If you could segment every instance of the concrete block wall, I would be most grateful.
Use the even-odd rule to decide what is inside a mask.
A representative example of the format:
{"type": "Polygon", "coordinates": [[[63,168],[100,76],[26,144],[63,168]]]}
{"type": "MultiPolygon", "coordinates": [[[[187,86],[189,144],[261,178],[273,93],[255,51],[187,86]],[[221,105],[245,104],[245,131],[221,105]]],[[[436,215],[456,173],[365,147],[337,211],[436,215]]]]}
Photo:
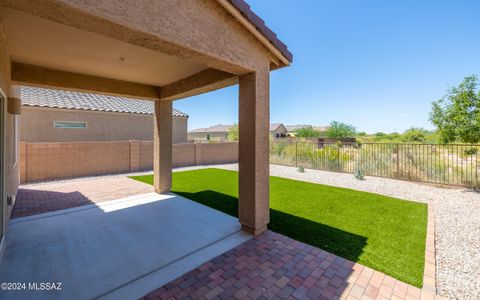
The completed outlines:
{"type": "Polygon", "coordinates": [[[201,143],[195,144],[196,148],[196,157],[195,159],[196,165],[223,164],[224,163],[238,162],[238,143],[234,142],[230,143],[201,143]]]}
{"type": "Polygon", "coordinates": [[[130,172],[135,172],[140,170],[140,142],[138,141],[129,141],[130,149],[129,148],[130,154],[130,172]]]}
{"type": "Polygon", "coordinates": [[[196,159],[195,157],[197,144],[189,143],[191,144],[174,144],[173,147],[172,151],[173,159],[172,157],[174,167],[179,167],[196,165],[196,159]]]}
{"type": "Polygon", "coordinates": [[[153,168],[153,141],[139,141],[139,149],[140,153],[139,160],[139,171],[148,170],[152,170],[153,168]]]}
{"type": "MultiPolygon", "coordinates": [[[[115,141],[113,142],[64,142],[42,143],[20,143],[20,177],[21,183],[96,175],[135,172],[153,169],[153,141],[115,141]]],[[[238,161],[238,143],[193,144],[173,144],[173,167],[213,164],[233,163],[238,161]]]]}

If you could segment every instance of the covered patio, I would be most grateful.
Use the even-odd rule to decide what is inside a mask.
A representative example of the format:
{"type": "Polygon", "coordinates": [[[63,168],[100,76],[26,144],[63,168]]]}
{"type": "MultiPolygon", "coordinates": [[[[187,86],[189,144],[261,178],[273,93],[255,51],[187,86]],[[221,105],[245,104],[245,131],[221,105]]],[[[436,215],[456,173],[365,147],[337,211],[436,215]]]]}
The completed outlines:
{"type": "MultiPolygon", "coordinates": [[[[123,96],[154,101],[155,111],[154,134],[154,190],[147,193],[136,192],[128,197],[119,191],[124,187],[121,183],[106,192],[111,195],[95,196],[82,194],[81,189],[63,192],[55,188],[45,190],[43,196],[72,201],[66,207],[58,206],[48,209],[31,206],[13,213],[19,180],[19,169],[15,154],[18,149],[18,138],[2,125],[2,141],[1,208],[0,278],[3,282],[42,283],[62,283],[62,290],[40,291],[35,288],[2,292],[1,298],[70,299],[131,299],[138,298],[265,231],[269,222],[269,85],[270,71],[287,66],[292,62],[292,55],[285,46],[243,0],[179,1],[73,1],[69,0],[13,1],[0,1],[0,46],[2,103],[2,123],[8,112],[8,127],[15,122],[11,116],[22,113],[18,86],[35,86],[92,93],[123,96]],[[240,193],[239,219],[233,218],[170,193],[172,182],[172,101],[239,84],[239,152],[240,178],[238,184],[240,193]],[[103,201],[91,201],[96,197],[103,201]]],[[[21,190],[18,196],[25,197],[25,191],[21,190]]],[[[34,198],[42,191],[35,191],[34,198]]]]}
{"type": "Polygon", "coordinates": [[[4,34],[2,43],[6,45],[8,64],[7,72],[11,89],[8,93],[9,103],[18,108],[11,113],[20,113],[18,92],[16,86],[37,86],[147,99],[155,102],[154,155],[155,193],[168,193],[171,187],[172,157],[172,101],[237,84],[239,84],[239,152],[240,174],[239,187],[241,195],[239,221],[243,230],[254,235],[264,232],[268,223],[268,207],[269,77],[270,71],[290,65],[293,57],[286,47],[264,23],[243,1],[163,1],[153,4],[149,1],[122,1],[82,2],[65,0],[51,1],[1,1],[1,23],[4,34]]]}

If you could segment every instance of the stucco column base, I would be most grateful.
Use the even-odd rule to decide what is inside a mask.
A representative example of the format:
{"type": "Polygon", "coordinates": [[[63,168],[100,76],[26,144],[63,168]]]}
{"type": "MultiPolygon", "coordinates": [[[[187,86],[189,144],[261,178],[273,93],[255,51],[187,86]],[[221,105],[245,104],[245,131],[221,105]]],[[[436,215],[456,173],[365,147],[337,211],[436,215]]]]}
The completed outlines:
{"type": "Polygon", "coordinates": [[[267,231],[267,225],[265,225],[259,228],[253,228],[242,224],[241,226],[241,230],[249,234],[256,236],[266,231],[267,231]]]}
{"type": "Polygon", "coordinates": [[[155,103],[154,134],[154,184],[155,192],[160,193],[165,193],[170,192],[172,180],[172,101],[158,100],[155,103]]]}
{"type": "Polygon", "coordinates": [[[269,222],[269,102],[269,70],[267,66],[266,68],[240,77],[239,82],[239,203],[239,220],[243,230],[252,234],[257,235],[265,231],[269,222]]]}

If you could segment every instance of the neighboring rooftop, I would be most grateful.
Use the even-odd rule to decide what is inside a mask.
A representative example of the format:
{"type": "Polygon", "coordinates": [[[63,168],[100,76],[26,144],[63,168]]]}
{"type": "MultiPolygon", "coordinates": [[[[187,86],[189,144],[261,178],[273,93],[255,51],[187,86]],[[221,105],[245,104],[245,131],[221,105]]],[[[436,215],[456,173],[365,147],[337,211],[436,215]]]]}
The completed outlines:
{"type": "Polygon", "coordinates": [[[313,129],[317,131],[323,132],[328,130],[331,127],[329,126],[313,126],[313,129]]]}
{"type": "Polygon", "coordinates": [[[292,132],[297,130],[305,128],[312,129],[322,132],[326,131],[331,127],[329,126],[314,126],[306,124],[298,124],[294,125],[287,125],[285,126],[288,132],[292,132]]]}
{"type": "Polygon", "coordinates": [[[285,126],[288,132],[291,132],[299,129],[308,128],[312,128],[312,125],[302,124],[297,124],[293,125],[287,125],[285,126]]]}
{"type": "MultiPolygon", "coordinates": [[[[228,132],[230,128],[234,126],[235,125],[227,125],[220,124],[205,128],[203,128],[195,129],[189,132],[192,133],[203,133],[222,132],[228,132]]],[[[283,126],[283,124],[279,123],[274,123],[270,124],[270,131],[276,130],[279,126],[283,126]]]]}
{"type": "MultiPolygon", "coordinates": [[[[112,112],[154,115],[154,105],[153,101],[131,98],[120,97],[87,93],[62,90],[23,86],[20,89],[20,97],[23,105],[27,106],[69,109],[112,112]]],[[[177,117],[188,117],[188,115],[173,108],[172,116],[177,117]]]]}
{"type": "Polygon", "coordinates": [[[228,130],[234,125],[227,125],[220,124],[212,126],[205,128],[200,128],[189,131],[192,133],[199,133],[206,132],[210,133],[215,132],[228,132],[228,130]]]}
{"type": "Polygon", "coordinates": [[[285,126],[281,123],[271,123],[270,126],[270,131],[272,131],[276,130],[280,127],[284,127],[286,131],[286,129],[285,126]]]}

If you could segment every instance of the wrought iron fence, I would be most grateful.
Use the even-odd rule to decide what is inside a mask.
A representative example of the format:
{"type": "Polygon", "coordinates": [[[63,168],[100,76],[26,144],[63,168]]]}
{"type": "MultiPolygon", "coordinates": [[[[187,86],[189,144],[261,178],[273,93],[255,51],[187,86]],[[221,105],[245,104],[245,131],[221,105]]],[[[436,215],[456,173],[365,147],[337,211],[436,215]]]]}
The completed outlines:
{"type": "Polygon", "coordinates": [[[438,144],[359,143],[337,144],[329,144],[314,142],[289,142],[275,141],[270,144],[270,163],[276,164],[339,172],[348,173],[358,172],[364,175],[392,178],[404,180],[471,187],[480,187],[480,166],[479,157],[480,145],[438,144]]]}

